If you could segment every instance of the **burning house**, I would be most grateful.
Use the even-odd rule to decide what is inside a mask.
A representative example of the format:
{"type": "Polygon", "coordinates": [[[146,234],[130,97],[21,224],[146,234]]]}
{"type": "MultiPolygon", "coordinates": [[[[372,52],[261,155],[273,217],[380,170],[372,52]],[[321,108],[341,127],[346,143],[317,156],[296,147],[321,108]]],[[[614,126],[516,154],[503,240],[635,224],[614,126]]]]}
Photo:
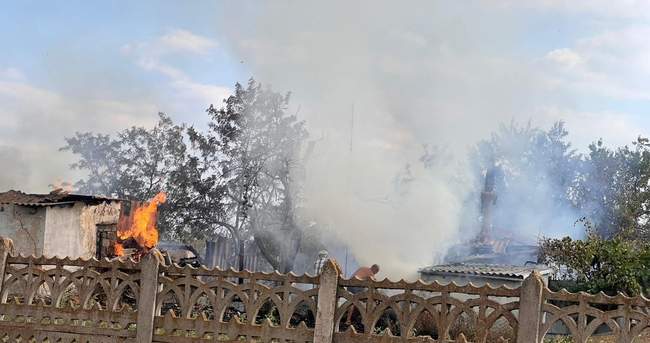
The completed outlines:
{"type": "Polygon", "coordinates": [[[169,264],[173,262],[182,265],[190,264],[197,267],[202,263],[202,259],[198,252],[190,245],[174,242],[159,242],[159,233],[157,228],[158,214],[158,207],[166,201],[167,197],[166,193],[162,192],[145,202],[135,201],[123,202],[117,223],[97,225],[97,247],[96,254],[97,258],[122,258],[129,257],[137,260],[155,248],[162,255],[158,256],[163,259],[165,263],[169,264]]]}
{"type": "Polygon", "coordinates": [[[58,190],[48,194],[29,194],[12,190],[7,192],[0,193],[0,236],[12,238],[17,253],[28,255],[67,256],[73,258],[90,258],[95,256],[100,249],[102,232],[103,228],[118,224],[123,205],[123,200],[101,197],[66,193],[58,190]]]}
{"type": "Polygon", "coordinates": [[[123,256],[129,256],[137,258],[158,245],[159,239],[158,231],[156,227],[158,208],[166,199],[165,193],[160,193],[148,202],[129,201],[111,198],[67,193],[62,191],[56,191],[46,194],[28,194],[12,190],[0,194],[0,236],[11,238],[17,254],[55,256],[77,258],[111,258],[123,256]]]}
{"type": "Polygon", "coordinates": [[[493,222],[494,208],[497,202],[496,183],[498,168],[494,167],[486,172],[484,188],[481,194],[480,208],[481,212],[479,233],[471,240],[451,248],[446,256],[444,264],[422,268],[419,272],[423,280],[428,281],[434,280],[445,283],[452,281],[462,284],[470,282],[479,285],[487,283],[493,286],[504,285],[515,286],[521,283],[525,277],[533,271],[537,271],[547,280],[552,271],[545,266],[537,265],[538,246],[531,244],[519,239],[513,234],[501,228],[497,231],[501,238],[493,238],[497,234],[493,222]]]}
{"type": "Polygon", "coordinates": [[[116,240],[113,245],[113,254],[117,256],[132,255],[138,255],[143,254],[155,247],[159,241],[159,234],[157,228],[158,206],[166,201],[166,193],[160,192],[148,202],[132,202],[122,211],[117,224],[115,227],[116,240]]]}
{"type": "Polygon", "coordinates": [[[494,264],[510,264],[519,266],[537,262],[538,246],[516,236],[512,231],[502,227],[495,228],[493,217],[498,199],[496,188],[496,182],[499,169],[495,167],[486,172],[484,187],[480,199],[480,230],[476,237],[472,240],[451,248],[445,259],[445,263],[471,263],[494,264]]]}

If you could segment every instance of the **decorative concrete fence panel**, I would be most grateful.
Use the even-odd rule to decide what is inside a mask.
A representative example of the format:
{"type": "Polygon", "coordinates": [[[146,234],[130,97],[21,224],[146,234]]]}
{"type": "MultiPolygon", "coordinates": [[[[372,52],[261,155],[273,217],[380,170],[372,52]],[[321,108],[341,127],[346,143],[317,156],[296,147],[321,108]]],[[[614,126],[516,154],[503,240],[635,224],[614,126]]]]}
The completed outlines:
{"type": "Polygon", "coordinates": [[[239,272],[232,270],[210,270],[203,268],[169,266],[160,268],[159,286],[156,298],[156,316],[154,320],[154,342],[200,342],[213,341],[308,342],[313,341],[318,292],[319,277],[297,276],[292,274],[239,272]]]}
{"type": "Polygon", "coordinates": [[[544,288],[543,297],[544,301],[541,308],[542,316],[539,328],[540,337],[549,337],[553,328],[560,328],[573,338],[573,342],[580,343],[589,342],[590,338],[609,335],[616,337],[616,342],[650,342],[650,300],[643,297],[628,297],[621,294],[616,296],[608,296],[604,294],[570,293],[566,291],[554,292],[544,288]]]}
{"type": "Polygon", "coordinates": [[[526,279],[522,287],[515,289],[404,282],[347,280],[341,278],[334,263],[328,263],[320,276],[303,276],[161,265],[154,255],[147,255],[140,263],[14,256],[9,254],[11,242],[3,239],[0,243],[0,342],[193,342],[291,342],[295,343],[420,342],[511,342],[528,343],[553,341],[552,335],[563,330],[571,340],[562,342],[595,342],[598,335],[608,336],[604,342],[646,342],[644,331],[650,330],[649,300],[642,297],[609,296],[553,292],[547,289],[535,273],[526,279]]]}
{"type": "Polygon", "coordinates": [[[16,256],[8,256],[5,244],[0,249],[0,270],[2,277],[0,292],[0,341],[5,342],[136,342],[137,306],[141,290],[140,265],[130,262],[122,263],[92,260],[88,261],[53,258],[40,258],[16,256]]]}
{"type": "Polygon", "coordinates": [[[395,341],[414,340],[420,341],[426,336],[446,342],[455,339],[460,340],[460,336],[473,342],[496,342],[503,337],[507,337],[514,343],[517,334],[520,289],[465,286],[460,286],[453,284],[441,285],[436,283],[426,284],[421,282],[409,283],[404,281],[394,282],[387,280],[376,282],[369,282],[358,280],[340,280],[337,295],[337,310],[334,319],[336,327],[334,341],[343,343],[360,341],[355,336],[362,337],[393,336],[395,341]],[[352,323],[359,323],[355,326],[349,324],[352,317],[352,323]]]}

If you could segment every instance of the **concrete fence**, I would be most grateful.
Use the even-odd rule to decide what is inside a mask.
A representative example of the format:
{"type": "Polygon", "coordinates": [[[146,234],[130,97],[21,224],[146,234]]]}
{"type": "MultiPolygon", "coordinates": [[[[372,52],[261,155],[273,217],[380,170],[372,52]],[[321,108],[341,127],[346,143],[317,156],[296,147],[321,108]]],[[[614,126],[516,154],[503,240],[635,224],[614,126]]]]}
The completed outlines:
{"type": "Polygon", "coordinates": [[[603,332],[614,337],[616,342],[634,342],[650,324],[647,298],[577,294],[549,291],[535,274],[529,277],[519,289],[432,284],[384,281],[344,280],[333,263],[328,263],[320,276],[268,273],[171,266],[162,265],[152,256],[147,256],[139,263],[15,256],[9,254],[9,241],[3,240],[0,245],[0,342],[314,342],[318,343],[393,342],[543,342],[553,327],[562,326],[575,342],[586,342],[592,335],[603,332]]]}

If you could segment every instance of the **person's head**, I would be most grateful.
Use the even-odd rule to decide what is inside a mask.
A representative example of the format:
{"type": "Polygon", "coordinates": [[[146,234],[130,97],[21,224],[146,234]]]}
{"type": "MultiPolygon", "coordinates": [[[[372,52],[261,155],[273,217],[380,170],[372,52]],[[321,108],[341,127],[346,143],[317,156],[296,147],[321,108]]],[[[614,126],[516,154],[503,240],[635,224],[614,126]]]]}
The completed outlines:
{"type": "Polygon", "coordinates": [[[326,250],[322,250],[320,251],[318,256],[321,258],[326,258],[328,256],[328,252],[326,250]]]}
{"type": "Polygon", "coordinates": [[[377,264],[373,264],[370,268],[373,273],[373,274],[377,274],[378,273],[380,269],[378,265],[377,264]]]}

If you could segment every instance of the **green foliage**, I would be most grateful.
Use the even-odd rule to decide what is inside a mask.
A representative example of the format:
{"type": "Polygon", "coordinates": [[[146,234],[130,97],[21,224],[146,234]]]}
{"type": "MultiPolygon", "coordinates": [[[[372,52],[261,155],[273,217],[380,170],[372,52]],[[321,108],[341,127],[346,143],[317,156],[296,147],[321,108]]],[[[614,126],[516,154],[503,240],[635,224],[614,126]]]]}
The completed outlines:
{"type": "Polygon", "coordinates": [[[222,203],[225,214],[218,223],[240,242],[252,236],[266,260],[277,270],[287,272],[291,270],[303,239],[301,224],[295,210],[299,206],[300,194],[299,189],[302,145],[308,135],[302,121],[288,113],[289,95],[283,95],[264,87],[251,79],[246,86],[236,84],[234,94],[224,101],[222,108],[209,107],[208,112],[210,119],[208,132],[203,133],[190,128],[189,135],[207,169],[216,171],[225,192],[222,203]]]}
{"type": "Polygon", "coordinates": [[[131,127],[113,136],[93,133],[77,133],[74,137],[66,138],[67,145],[61,149],[76,154],[77,161],[72,167],[86,172],[86,176],[75,184],[81,193],[97,194],[144,201],[163,191],[168,193],[168,202],[160,207],[159,227],[163,236],[177,240],[203,239],[226,233],[233,237],[238,245],[242,267],[244,242],[254,239],[268,262],[276,269],[288,273],[293,267],[295,258],[299,251],[309,248],[315,253],[318,249],[309,240],[315,235],[303,235],[308,222],[299,218],[296,210],[301,204],[300,185],[305,173],[300,169],[304,163],[303,145],[308,135],[303,123],[294,115],[288,113],[289,95],[277,93],[251,79],[246,85],[236,84],[234,94],[226,99],[222,107],[210,106],[208,110],[208,130],[202,131],[184,125],[177,125],[163,113],[154,128],[131,127]]]}
{"type": "MultiPolygon", "coordinates": [[[[568,228],[568,224],[584,217],[590,222],[597,233],[605,237],[612,237],[622,231],[632,231],[641,238],[650,239],[650,193],[647,188],[650,183],[650,141],[646,138],[639,138],[630,145],[616,148],[608,148],[601,139],[590,145],[587,153],[577,153],[568,142],[568,132],[561,121],[546,129],[513,123],[501,126],[491,137],[478,143],[469,158],[476,176],[483,176],[489,168],[498,167],[497,180],[498,200],[494,208],[493,219],[494,227],[523,232],[543,232],[547,234],[564,234],[568,228]]],[[[466,214],[479,206],[475,203],[480,197],[481,184],[474,186],[475,192],[468,196],[475,201],[467,204],[466,214]]],[[[471,222],[463,225],[473,228],[477,223],[471,222]]],[[[483,177],[477,177],[478,183],[482,182],[483,177]]]]}
{"type": "Polygon", "coordinates": [[[576,342],[574,340],[571,336],[555,336],[551,337],[545,337],[544,339],[544,343],[572,343],[576,342]]]}
{"type": "MultiPolygon", "coordinates": [[[[198,190],[197,187],[201,185],[201,175],[196,170],[196,166],[189,152],[185,133],[186,127],[182,125],[177,125],[166,115],[161,113],[157,124],[152,128],[133,127],[125,129],[114,136],[90,133],[77,133],[72,137],[66,138],[66,146],[60,150],[69,151],[77,156],[78,160],[71,167],[86,172],[86,176],[75,184],[78,191],[82,193],[102,195],[134,200],[147,200],[163,190],[168,193],[168,202],[160,207],[159,228],[164,235],[179,238],[183,236],[199,234],[193,218],[199,217],[202,208],[190,207],[188,201],[198,190]]],[[[211,212],[218,212],[220,207],[213,207],[211,212]]],[[[211,197],[215,195],[206,192],[205,197],[211,197]]]]}
{"type": "Polygon", "coordinates": [[[570,291],[604,292],[611,295],[621,292],[631,295],[635,295],[648,292],[650,285],[650,271],[647,266],[650,261],[650,244],[644,241],[632,239],[625,231],[611,238],[607,239],[588,229],[586,238],[582,240],[575,240],[568,237],[560,239],[542,239],[540,247],[540,256],[541,262],[558,267],[561,279],[575,281],[570,291]]]}
{"type": "Polygon", "coordinates": [[[610,237],[621,231],[634,231],[639,237],[650,238],[650,223],[647,219],[650,214],[648,185],[650,180],[650,147],[646,138],[638,138],[631,147],[627,146],[611,149],[607,148],[601,140],[590,145],[588,155],[584,160],[579,182],[573,190],[582,212],[593,224],[596,230],[602,235],[610,237]]]}

